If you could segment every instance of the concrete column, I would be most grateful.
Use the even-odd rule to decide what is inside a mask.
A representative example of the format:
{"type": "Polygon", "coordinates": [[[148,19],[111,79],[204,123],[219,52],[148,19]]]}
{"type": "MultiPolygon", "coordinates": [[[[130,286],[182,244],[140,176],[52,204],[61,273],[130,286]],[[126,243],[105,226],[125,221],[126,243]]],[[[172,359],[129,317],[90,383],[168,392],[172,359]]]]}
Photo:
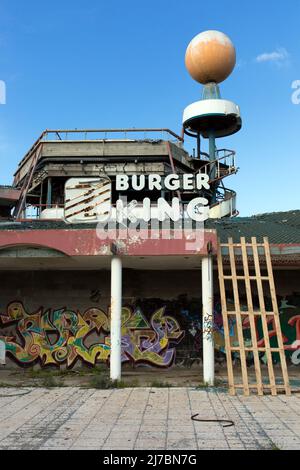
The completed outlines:
{"type": "Polygon", "coordinates": [[[206,385],[214,385],[214,346],[213,329],[214,325],[213,310],[213,262],[211,256],[202,257],[202,310],[203,318],[202,316],[203,336],[203,380],[206,385]]]}
{"type": "MultiPolygon", "coordinates": [[[[213,131],[212,131],[210,132],[209,133],[209,157],[211,162],[215,162],[216,157],[216,153],[215,136],[213,131]]],[[[211,163],[210,168],[210,180],[214,180],[216,177],[216,163],[211,163]]],[[[211,188],[213,191],[212,200],[211,198],[211,203],[215,203],[216,201],[216,194],[217,184],[215,183],[211,183],[211,188]]]]}
{"type": "Polygon", "coordinates": [[[122,302],[122,263],[121,258],[117,256],[113,256],[111,262],[111,330],[110,328],[111,337],[110,370],[110,376],[111,380],[121,380],[121,324],[122,302]]]}

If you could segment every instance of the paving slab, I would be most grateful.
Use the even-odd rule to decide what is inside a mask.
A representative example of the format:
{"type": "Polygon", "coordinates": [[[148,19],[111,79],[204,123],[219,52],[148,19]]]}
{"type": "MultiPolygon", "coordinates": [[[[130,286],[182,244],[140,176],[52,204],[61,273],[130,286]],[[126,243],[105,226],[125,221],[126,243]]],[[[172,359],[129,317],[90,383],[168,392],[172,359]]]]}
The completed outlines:
{"type": "Polygon", "coordinates": [[[269,397],[245,396],[239,395],[231,398],[226,391],[216,389],[198,389],[190,387],[155,388],[151,387],[103,390],[74,387],[52,388],[26,388],[2,387],[0,395],[0,450],[9,449],[92,449],[100,450],[135,449],[153,450],[242,449],[300,449],[300,395],[269,397]],[[224,428],[221,422],[199,422],[190,419],[193,414],[198,414],[198,419],[211,420],[234,420],[234,426],[224,428]]]}

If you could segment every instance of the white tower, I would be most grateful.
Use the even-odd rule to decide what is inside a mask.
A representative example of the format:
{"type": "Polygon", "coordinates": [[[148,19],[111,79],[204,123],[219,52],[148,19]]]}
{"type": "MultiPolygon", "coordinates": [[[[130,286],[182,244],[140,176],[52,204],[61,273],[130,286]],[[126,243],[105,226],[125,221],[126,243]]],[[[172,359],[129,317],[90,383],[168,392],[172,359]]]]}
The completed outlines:
{"type": "MultiPolygon", "coordinates": [[[[236,60],[236,54],[235,49],[230,39],[224,33],[217,31],[205,31],[194,37],[188,46],[186,51],[185,60],[186,67],[192,78],[203,85],[202,99],[187,106],[184,111],[183,116],[183,127],[185,134],[197,138],[198,148],[200,145],[200,136],[209,140],[209,152],[210,168],[209,172],[212,191],[211,200],[211,205],[215,204],[217,200],[217,193],[220,181],[218,173],[219,163],[219,157],[215,142],[216,138],[228,136],[239,131],[242,124],[239,107],[232,101],[221,99],[220,91],[218,84],[226,79],[231,73],[234,68],[236,60]]],[[[200,156],[200,147],[198,153],[200,156]]]]}

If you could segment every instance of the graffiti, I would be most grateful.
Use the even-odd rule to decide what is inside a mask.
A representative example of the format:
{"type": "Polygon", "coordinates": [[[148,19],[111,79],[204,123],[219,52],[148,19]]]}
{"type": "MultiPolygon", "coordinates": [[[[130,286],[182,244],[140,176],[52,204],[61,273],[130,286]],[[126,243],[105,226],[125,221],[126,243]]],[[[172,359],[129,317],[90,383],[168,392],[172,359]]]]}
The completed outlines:
{"type": "Polygon", "coordinates": [[[177,344],[184,337],[184,331],[180,331],[179,323],[172,317],[165,314],[165,306],[155,311],[156,312],[151,316],[150,325],[138,307],[133,311],[129,308],[123,308],[122,319],[122,358],[123,362],[130,361],[137,363],[148,363],[156,366],[167,367],[171,365],[175,357],[175,348],[169,348],[170,342],[177,344]]]}
{"type": "Polygon", "coordinates": [[[199,363],[199,359],[202,354],[202,321],[201,316],[202,304],[200,299],[188,302],[185,296],[179,296],[178,300],[182,302],[184,306],[180,306],[179,314],[182,319],[180,324],[184,324],[186,332],[185,350],[182,359],[176,363],[186,366],[192,366],[195,362],[199,363]]]}
{"type": "Polygon", "coordinates": [[[92,302],[99,303],[102,296],[102,294],[100,290],[98,289],[94,289],[96,290],[92,290],[90,295],[90,299],[92,302]]]}
{"type": "MultiPolygon", "coordinates": [[[[14,325],[16,333],[2,333],[0,340],[5,343],[6,353],[21,365],[29,365],[38,362],[43,366],[52,364],[59,365],[66,362],[68,368],[73,366],[78,359],[93,366],[96,362],[108,362],[110,354],[110,342],[109,331],[110,327],[109,316],[102,310],[98,308],[90,308],[82,314],[65,308],[45,310],[41,306],[35,313],[28,313],[22,303],[17,301],[9,304],[5,313],[0,314],[0,322],[4,328],[14,325]],[[91,345],[87,345],[96,333],[96,338],[91,345]]],[[[165,314],[165,309],[161,308],[155,311],[148,322],[141,310],[124,307],[122,311],[122,319],[121,323],[122,335],[121,353],[123,362],[131,362],[135,364],[147,364],[158,367],[169,367],[175,359],[175,348],[170,346],[177,343],[183,338],[184,333],[180,328],[179,323],[171,316],[165,314]]]]}
{"type": "Polygon", "coordinates": [[[192,322],[189,327],[188,330],[189,333],[192,337],[194,341],[193,343],[193,347],[195,352],[198,353],[202,350],[202,327],[201,322],[192,322]]]}
{"type": "MultiPolygon", "coordinates": [[[[171,300],[155,298],[135,299],[134,306],[123,307],[122,312],[121,330],[122,336],[121,346],[122,362],[134,365],[147,365],[161,368],[170,366],[174,363],[180,366],[190,367],[201,363],[204,334],[214,339],[216,362],[223,365],[226,359],[225,354],[224,330],[221,305],[216,295],[215,299],[212,331],[211,325],[212,317],[202,318],[202,303],[200,298],[189,299],[184,293],[177,298],[171,300]]],[[[79,360],[92,366],[100,362],[109,363],[110,353],[110,312],[102,310],[96,306],[80,312],[63,308],[39,309],[30,313],[21,302],[16,301],[9,304],[4,312],[0,313],[0,344],[5,345],[6,355],[25,367],[39,362],[42,366],[66,364],[71,369],[79,360]]],[[[300,295],[296,293],[287,297],[279,297],[278,301],[285,353],[289,362],[297,366],[300,362],[300,295]]],[[[232,346],[239,346],[239,341],[235,315],[228,315],[230,342],[232,346]]],[[[248,317],[243,315],[243,334],[245,345],[251,347],[250,321],[248,317]]],[[[255,315],[255,329],[258,346],[264,347],[262,322],[259,317],[255,315]]],[[[271,346],[276,348],[277,342],[272,316],[267,317],[268,333],[271,346]]],[[[252,351],[246,351],[246,359],[249,366],[254,364],[252,351]]],[[[101,293],[96,290],[91,292],[91,300],[96,301],[101,293]]],[[[233,300],[228,300],[228,311],[234,310],[233,300]]],[[[232,354],[233,359],[239,361],[239,352],[235,350],[232,354]]],[[[275,364],[280,359],[276,352],[271,355],[275,364]]],[[[259,352],[260,360],[265,363],[266,359],[264,352],[259,352]]],[[[242,298],[241,308],[247,312],[247,306],[242,298]]],[[[266,305],[271,309],[271,303],[266,298],[266,305]]],[[[254,299],[254,305],[257,310],[258,299],[254,299]]]]}
{"type": "Polygon", "coordinates": [[[7,353],[21,364],[29,364],[40,360],[42,365],[57,364],[66,362],[68,367],[72,367],[78,357],[90,364],[94,364],[96,360],[104,361],[108,358],[110,350],[106,336],[103,343],[94,344],[89,347],[85,346],[84,341],[92,331],[108,333],[108,318],[102,310],[91,308],[82,315],[65,308],[43,311],[42,307],[34,313],[28,313],[21,302],[13,302],[8,305],[5,313],[0,316],[2,325],[16,324],[16,331],[21,340],[17,343],[17,338],[5,336],[0,338],[5,341],[7,353]]]}
{"type": "MultiPolygon", "coordinates": [[[[300,302],[299,295],[295,294],[289,298],[278,298],[279,312],[279,316],[283,339],[283,343],[286,357],[292,364],[297,365],[300,363],[300,302]]],[[[214,315],[214,338],[216,348],[220,351],[225,352],[224,330],[220,304],[216,304],[214,315]]],[[[278,348],[275,324],[273,315],[267,318],[268,335],[271,347],[278,348]]],[[[254,320],[257,343],[258,347],[264,347],[265,345],[261,318],[255,316],[254,320]]],[[[235,316],[229,317],[229,327],[232,346],[239,346],[235,316]]],[[[245,346],[252,346],[251,338],[250,323],[249,317],[245,317],[242,322],[244,333],[244,342],[245,346]]],[[[247,352],[247,361],[248,365],[253,364],[253,353],[247,352]]],[[[279,353],[272,353],[272,361],[276,364],[279,360],[279,353]]],[[[260,352],[260,360],[266,364],[267,359],[266,354],[260,352]]],[[[266,299],[266,305],[271,306],[271,299],[266,299]]],[[[244,310],[247,310],[247,305],[240,307],[244,310]]],[[[232,356],[237,357],[239,353],[234,353],[232,356]]]]}
{"type": "Polygon", "coordinates": [[[213,314],[207,314],[203,316],[203,337],[209,341],[212,341],[213,339],[214,331],[214,327],[213,314]]]}
{"type": "MultiPolygon", "coordinates": [[[[298,357],[297,351],[300,347],[300,314],[291,316],[286,312],[280,311],[280,316],[279,316],[282,333],[283,343],[286,358],[290,360],[290,362],[296,365],[298,363],[293,361],[293,358],[298,357]]],[[[275,322],[273,317],[267,318],[268,334],[270,346],[274,348],[278,347],[275,322]]],[[[255,329],[258,347],[265,347],[265,343],[263,335],[263,330],[262,323],[260,318],[255,318],[255,329]]],[[[243,328],[250,338],[250,322],[248,316],[243,323],[243,328]]],[[[272,352],[272,361],[276,364],[279,360],[279,353],[272,352]]],[[[267,363],[267,357],[265,353],[261,357],[262,362],[267,363]]]]}
{"type": "Polygon", "coordinates": [[[292,364],[297,365],[299,365],[300,363],[300,340],[297,340],[292,344],[294,351],[291,356],[291,360],[292,364]]]}
{"type": "Polygon", "coordinates": [[[1,340],[0,341],[0,365],[5,365],[6,362],[5,358],[6,352],[5,342],[1,340]]]}

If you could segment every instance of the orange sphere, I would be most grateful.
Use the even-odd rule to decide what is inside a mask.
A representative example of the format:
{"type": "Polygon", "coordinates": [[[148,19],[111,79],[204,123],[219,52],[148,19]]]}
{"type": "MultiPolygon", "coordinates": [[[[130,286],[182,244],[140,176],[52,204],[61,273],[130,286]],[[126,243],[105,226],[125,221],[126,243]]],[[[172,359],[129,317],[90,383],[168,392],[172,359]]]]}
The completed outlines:
{"type": "Polygon", "coordinates": [[[185,60],[186,67],[193,79],[202,84],[205,84],[211,82],[219,83],[225,80],[231,73],[236,63],[236,55],[235,48],[228,36],[221,32],[217,31],[205,31],[195,36],[189,44],[186,51],[185,60]]]}

